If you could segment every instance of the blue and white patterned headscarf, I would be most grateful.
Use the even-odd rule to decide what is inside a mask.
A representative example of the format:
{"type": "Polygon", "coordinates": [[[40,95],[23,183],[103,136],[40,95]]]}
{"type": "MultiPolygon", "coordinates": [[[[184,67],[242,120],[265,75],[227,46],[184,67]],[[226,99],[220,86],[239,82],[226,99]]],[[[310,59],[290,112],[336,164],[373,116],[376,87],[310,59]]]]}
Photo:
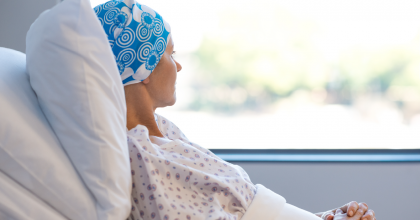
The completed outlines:
{"type": "Polygon", "coordinates": [[[97,6],[94,9],[106,33],[116,61],[124,86],[140,82],[147,78],[155,68],[163,54],[170,36],[170,28],[169,24],[165,22],[159,14],[152,9],[144,5],[139,4],[134,0],[113,0],[97,6]]]}

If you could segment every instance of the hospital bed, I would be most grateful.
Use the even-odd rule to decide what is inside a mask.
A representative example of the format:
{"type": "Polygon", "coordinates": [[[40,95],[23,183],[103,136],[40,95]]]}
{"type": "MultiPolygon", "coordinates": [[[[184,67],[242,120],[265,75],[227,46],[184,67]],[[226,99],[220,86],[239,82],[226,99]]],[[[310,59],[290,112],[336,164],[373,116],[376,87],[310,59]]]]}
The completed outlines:
{"type": "MultiPolygon", "coordinates": [[[[43,12],[28,32],[26,54],[6,48],[0,48],[0,220],[23,219],[126,219],[130,213],[131,176],[126,137],[126,111],[123,87],[109,43],[97,18],[87,0],[66,0],[47,12],[43,12]]],[[[320,219],[315,216],[286,203],[285,199],[262,186],[258,186],[257,194],[243,219],[250,220],[267,215],[271,219],[287,220],[320,219]]]]}

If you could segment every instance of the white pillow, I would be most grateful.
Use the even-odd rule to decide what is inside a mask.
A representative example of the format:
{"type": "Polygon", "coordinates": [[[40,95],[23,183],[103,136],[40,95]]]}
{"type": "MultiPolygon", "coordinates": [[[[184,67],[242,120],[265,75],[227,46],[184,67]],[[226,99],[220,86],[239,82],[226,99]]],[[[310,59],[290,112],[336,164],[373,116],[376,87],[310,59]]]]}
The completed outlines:
{"type": "Polygon", "coordinates": [[[32,87],[37,95],[41,107],[61,143],[82,179],[95,198],[98,219],[124,219],[129,215],[131,208],[130,196],[131,192],[131,172],[128,152],[126,130],[126,111],[124,90],[114,58],[105,33],[88,0],[65,0],[47,12],[42,14],[32,25],[26,37],[27,67],[32,87]]]}
{"type": "MultiPolygon", "coordinates": [[[[0,47],[0,155],[0,170],[37,196],[69,219],[92,219],[96,218],[95,204],[94,199],[84,185],[64,151],[41,109],[38,103],[37,98],[29,83],[29,78],[26,72],[26,58],[24,53],[0,47]]],[[[21,201],[21,211],[28,213],[25,202],[21,201]]],[[[0,196],[0,201],[8,199],[0,196]]]]}

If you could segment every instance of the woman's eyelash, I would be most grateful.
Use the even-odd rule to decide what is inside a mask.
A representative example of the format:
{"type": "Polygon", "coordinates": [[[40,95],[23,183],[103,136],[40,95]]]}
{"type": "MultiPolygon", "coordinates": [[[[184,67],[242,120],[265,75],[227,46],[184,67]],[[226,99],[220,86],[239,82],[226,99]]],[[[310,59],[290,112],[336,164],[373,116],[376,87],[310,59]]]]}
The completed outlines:
{"type": "Polygon", "coordinates": [[[175,52],[177,51],[174,51],[173,50],[172,55],[177,53],[175,52]]]}

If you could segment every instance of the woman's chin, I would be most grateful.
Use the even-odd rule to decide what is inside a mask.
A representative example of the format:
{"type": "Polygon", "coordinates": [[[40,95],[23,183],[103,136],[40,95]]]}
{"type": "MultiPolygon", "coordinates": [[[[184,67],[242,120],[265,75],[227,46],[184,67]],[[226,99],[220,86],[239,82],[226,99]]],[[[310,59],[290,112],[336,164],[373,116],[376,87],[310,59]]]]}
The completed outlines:
{"type": "Polygon", "coordinates": [[[171,97],[169,97],[165,99],[161,99],[158,103],[159,103],[158,106],[158,108],[162,108],[172,106],[176,103],[176,96],[175,94],[171,97]]]}
{"type": "Polygon", "coordinates": [[[167,106],[173,106],[176,102],[176,93],[174,93],[174,95],[170,98],[172,99],[168,100],[166,107],[167,106]]]}
{"type": "Polygon", "coordinates": [[[173,106],[176,102],[176,94],[175,92],[172,99],[172,103],[171,106],[173,106]]]}

